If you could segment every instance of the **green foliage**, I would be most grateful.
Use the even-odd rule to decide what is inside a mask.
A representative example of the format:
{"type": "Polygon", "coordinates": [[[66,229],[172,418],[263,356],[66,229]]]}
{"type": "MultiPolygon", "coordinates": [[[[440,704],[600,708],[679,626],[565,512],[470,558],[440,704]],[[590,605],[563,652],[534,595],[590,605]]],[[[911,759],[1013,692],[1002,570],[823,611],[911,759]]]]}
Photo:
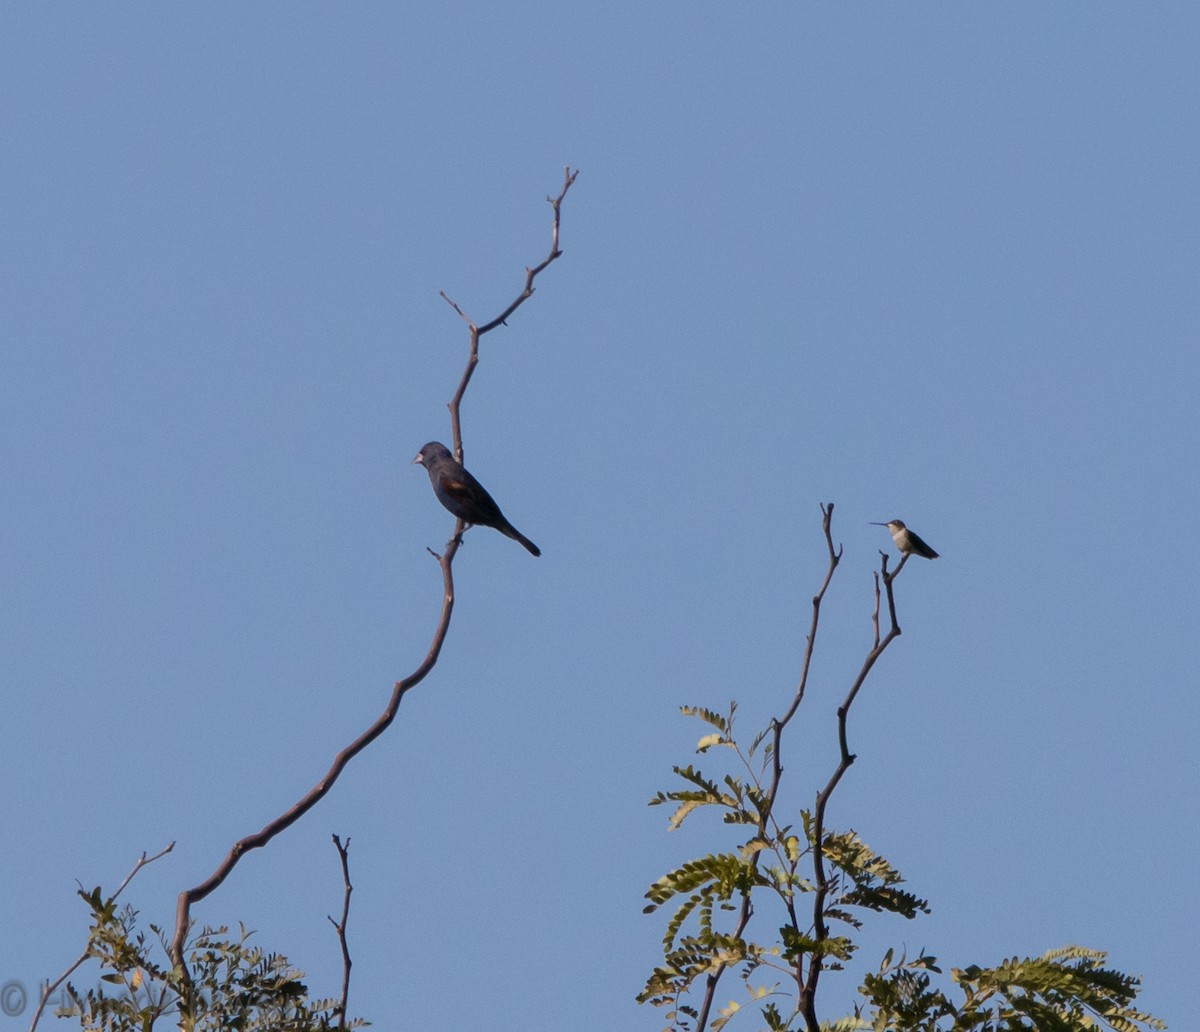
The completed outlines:
{"type": "MultiPolygon", "coordinates": [[[[862,923],[843,907],[857,907],[879,912],[892,912],[909,919],[930,911],[926,901],[896,887],[904,880],[899,872],[884,858],[873,852],[853,831],[842,833],[826,833],[824,839],[824,858],[846,876],[838,882],[849,881],[850,887],[835,898],[825,911],[826,917],[846,922],[858,928],[862,923]]],[[[803,820],[806,833],[810,838],[814,834],[811,816],[808,811],[803,811],[803,820]]]]}
{"type": "Polygon", "coordinates": [[[934,958],[923,955],[911,961],[887,954],[877,974],[867,976],[861,990],[869,1020],[865,1027],[880,1032],[1047,1032],[1093,1032],[1100,1027],[1122,1032],[1141,1032],[1145,1029],[1165,1029],[1164,1023],[1132,1007],[1141,980],[1103,967],[1106,953],[1069,945],[1048,951],[1040,957],[1008,960],[993,968],[952,969],[951,977],[963,999],[955,1004],[942,990],[932,988],[928,972],[939,972],[934,958]]]}
{"type": "MultiPolygon", "coordinates": [[[[658,879],[647,891],[646,914],[674,901],[663,938],[664,957],[638,996],[638,1001],[671,1008],[673,1027],[685,1028],[696,1015],[679,1006],[679,1000],[701,980],[730,968],[739,972],[754,1003],[776,993],[775,986],[750,981],[755,973],[793,977],[805,958],[820,957],[827,966],[838,967],[852,955],[856,945],[846,936],[817,935],[811,922],[801,923],[795,903],[816,890],[814,882],[800,873],[800,864],[812,854],[815,830],[809,813],[802,813],[804,839],[772,819],[770,795],[734,737],[734,705],[725,716],[700,708],[684,708],[682,712],[715,727],[719,742],[702,737],[696,750],[701,753],[718,743],[741,761],[746,776],[728,774],[716,781],[691,766],[673,768],[685,786],[655,795],[650,805],[677,804],[668,822],[673,830],[699,809],[715,806],[725,824],[750,826],[751,831],[734,852],[709,854],[687,862],[658,879]],[[719,912],[738,913],[735,925],[747,924],[751,897],[757,892],[775,898],[784,921],[776,930],[774,941],[760,942],[717,927],[715,917],[719,912]]],[[[902,876],[852,831],[824,834],[824,858],[836,872],[822,908],[822,919],[860,926],[854,910],[892,911],[908,918],[927,908],[924,901],[898,888],[902,876]]],[[[759,1007],[768,1028],[792,1028],[795,1017],[783,1018],[774,1000],[759,1007]]],[[[710,1024],[717,1030],[742,1008],[731,1001],[710,1024]]]]}
{"type": "Polygon", "coordinates": [[[55,1013],[60,1017],[77,1018],[86,1032],[149,1032],[161,1020],[163,1028],[175,1025],[190,1032],[230,1029],[239,1032],[327,1032],[332,1029],[361,1027],[367,1023],[359,1019],[340,1024],[335,1000],[309,1000],[302,973],[292,968],[284,956],[263,951],[248,942],[252,934],[241,928],[238,938],[230,938],[226,928],[202,929],[189,945],[190,986],[183,980],[181,971],[156,963],[151,954],[160,951],[166,957],[166,939],[159,927],[149,926],[156,938],[149,943],[144,933],[136,931],[136,912],[129,906],[118,908],[114,898],[104,898],[98,888],[78,893],[92,909],[93,922],[87,948],[88,955],[99,962],[101,987],[81,992],[72,985],[66,987],[71,1003],[55,1013]]]}
{"type": "MultiPolygon", "coordinates": [[[[904,889],[901,873],[852,831],[823,830],[818,851],[816,822],[811,811],[801,810],[801,835],[775,821],[773,788],[759,780],[771,761],[768,748],[758,773],[734,737],[734,706],[725,716],[701,708],[684,708],[683,714],[702,720],[716,731],[699,739],[697,752],[704,753],[719,744],[743,771],[714,778],[691,766],[673,768],[683,786],[655,795],[650,805],[675,804],[668,823],[673,831],[695,812],[715,808],[725,824],[750,827],[736,849],[692,858],[656,880],[646,892],[646,914],[671,904],[663,938],[663,962],[654,969],[637,999],[665,1009],[666,1030],[718,1030],[747,1010],[756,1011],[762,1028],[776,1032],[813,1028],[800,1003],[812,969],[839,969],[853,959],[857,946],[852,936],[868,913],[890,913],[909,920],[929,911],[927,901],[904,889]],[[714,1002],[716,983],[726,971],[740,976],[747,1002],[729,1001],[712,1014],[685,1001],[698,992],[714,1002]],[[747,935],[752,915],[777,917],[769,938],[747,935]],[[813,869],[810,878],[800,872],[806,862],[813,869]],[[847,930],[849,934],[831,934],[830,925],[847,930]]],[[[1132,1006],[1140,984],[1137,978],[1104,968],[1105,953],[1066,946],[1037,958],[1011,959],[993,968],[954,969],[939,987],[932,978],[943,974],[933,956],[898,957],[889,949],[876,973],[865,976],[854,1013],[819,1025],[823,1032],[1097,1032],[1140,1032],[1165,1026],[1132,1006]]],[[[755,737],[756,748],[773,728],[755,737]]]]}

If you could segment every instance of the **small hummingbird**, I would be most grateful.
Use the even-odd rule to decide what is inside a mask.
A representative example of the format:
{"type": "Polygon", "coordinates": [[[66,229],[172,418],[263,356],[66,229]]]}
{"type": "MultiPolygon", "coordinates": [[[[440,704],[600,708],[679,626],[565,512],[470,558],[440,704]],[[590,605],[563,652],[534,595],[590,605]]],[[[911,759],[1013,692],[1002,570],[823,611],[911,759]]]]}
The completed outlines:
{"type": "Polygon", "coordinates": [[[872,522],[872,525],[886,526],[889,530],[893,539],[894,543],[901,553],[908,554],[914,554],[929,559],[935,559],[940,556],[919,536],[914,532],[907,528],[903,521],[898,519],[894,519],[885,523],[872,522]]]}

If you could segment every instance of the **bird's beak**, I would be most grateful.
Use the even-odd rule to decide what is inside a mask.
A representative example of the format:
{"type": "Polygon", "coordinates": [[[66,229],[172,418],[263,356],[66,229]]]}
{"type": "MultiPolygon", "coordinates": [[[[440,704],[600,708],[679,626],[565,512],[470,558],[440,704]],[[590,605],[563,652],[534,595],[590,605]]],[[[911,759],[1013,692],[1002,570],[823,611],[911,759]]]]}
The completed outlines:
{"type": "Polygon", "coordinates": [[[888,526],[888,524],[879,522],[871,522],[870,525],[888,526]]]}
{"type": "Polygon", "coordinates": [[[412,461],[414,464],[421,463],[423,459],[423,455],[420,451],[412,461]]]}

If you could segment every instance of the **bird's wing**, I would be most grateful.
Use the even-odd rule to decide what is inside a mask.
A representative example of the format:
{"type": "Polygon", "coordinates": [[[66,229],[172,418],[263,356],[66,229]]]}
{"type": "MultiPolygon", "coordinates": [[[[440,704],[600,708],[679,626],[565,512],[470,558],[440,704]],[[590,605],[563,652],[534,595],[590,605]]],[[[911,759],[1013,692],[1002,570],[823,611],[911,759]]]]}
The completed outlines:
{"type": "Polygon", "coordinates": [[[478,500],[478,494],[473,485],[464,480],[442,474],[439,478],[439,488],[449,496],[463,502],[474,502],[478,500]]]}

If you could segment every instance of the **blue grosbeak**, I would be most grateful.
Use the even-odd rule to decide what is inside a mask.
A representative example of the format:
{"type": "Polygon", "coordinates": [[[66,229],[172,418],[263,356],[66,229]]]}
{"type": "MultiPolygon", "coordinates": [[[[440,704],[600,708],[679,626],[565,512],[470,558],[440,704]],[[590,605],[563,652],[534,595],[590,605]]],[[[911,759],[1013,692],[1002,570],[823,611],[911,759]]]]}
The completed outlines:
{"type": "Polygon", "coordinates": [[[534,556],[540,556],[540,549],[514,527],[506,518],[495,501],[477,480],[458,462],[444,445],[438,442],[429,442],[421,448],[412,462],[422,464],[428,473],[437,498],[448,511],[468,524],[489,526],[520,543],[534,556]]]}

